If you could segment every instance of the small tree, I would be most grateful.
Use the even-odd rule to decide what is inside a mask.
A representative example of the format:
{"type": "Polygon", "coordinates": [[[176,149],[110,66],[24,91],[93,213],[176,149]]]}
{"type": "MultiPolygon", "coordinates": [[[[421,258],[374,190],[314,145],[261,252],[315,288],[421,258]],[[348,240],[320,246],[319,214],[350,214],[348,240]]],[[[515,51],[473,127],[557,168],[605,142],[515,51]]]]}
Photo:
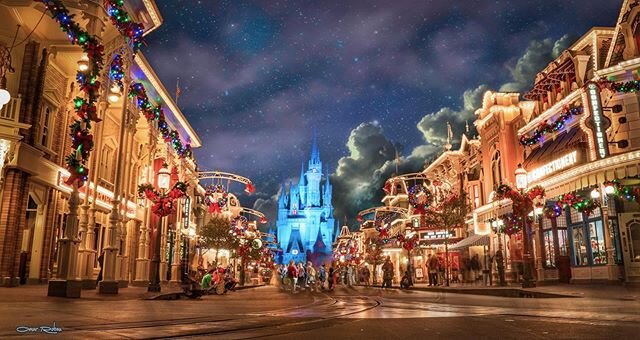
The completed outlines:
{"type": "Polygon", "coordinates": [[[467,216],[470,211],[470,207],[466,195],[463,191],[462,193],[451,193],[433,206],[426,210],[424,217],[426,224],[432,228],[445,231],[445,271],[446,285],[449,286],[449,257],[448,244],[450,235],[454,233],[456,229],[464,227],[466,222],[467,216]]]}
{"type": "Polygon", "coordinates": [[[216,265],[218,262],[219,250],[225,248],[230,249],[234,244],[235,237],[229,233],[231,227],[231,223],[228,219],[220,217],[213,217],[209,222],[202,227],[200,235],[201,242],[204,247],[207,247],[207,252],[210,248],[215,250],[215,257],[216,265]]]}
{"type": "Polygon", "coordinates": [[[370,238],[369,242],[366,246],[366,250],[365,259],[366,262],[372,264],[372,268],[373,284],[377,284],[377,266],[384,263],[384,258],[381,245],[380,244],[380,239],[377,235],[370,238]]]}

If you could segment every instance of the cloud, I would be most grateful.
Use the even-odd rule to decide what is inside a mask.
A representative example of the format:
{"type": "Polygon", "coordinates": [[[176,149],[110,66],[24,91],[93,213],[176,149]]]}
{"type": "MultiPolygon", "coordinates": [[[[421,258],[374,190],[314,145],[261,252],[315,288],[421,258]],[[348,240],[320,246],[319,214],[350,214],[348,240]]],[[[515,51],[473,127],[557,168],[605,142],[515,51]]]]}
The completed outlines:
{"type": "Polygon", "coordinates": [[[550,38],[539,41],[535,40],[530,42],[525,52],[517,61],[514,67],[509,67],[512,80],[500,87],[500,91],[507,92],[520,92],[528,90],[532,87],[536,74],[562,53],[572,43],[573,39],[568,35],[566,35],[555,41],[550,38]]]}
{"type": "MultiPolygon", "coordinates": [[[[395,149],[399,147],[385,136],[381,126],[373,123],[364,123],[352,130],[346,144],[350,155],[341,158],[338,163],[338,168],[331,178],[334,185],[334,205],[336,209],[335,216],[345,216],[354,217],[357,212],[370,207],[381,205],[382,188],[386,179],[398,173],[407,173],[423,171],[425,165],[441,153],[447,138],[446,124],[451,123],[455,140],[465,131],[466,122],[473,130],[474,111],[481,106],[483,95],[491,88],[487,85],[483,84],[463,92],[460,108],[445,107],[424,116],[416,126],[426,143],[416,146],[407,156],[401,156],[396,162],[395,149]]],[[[567,35],[555,41],[549,38],[539,41],[531,41],[526,50],[513,67],[508,67],[510,78],[507,83],[500,87],[500,91],[524,91],[530,87],[536,74],[570,45],[572,39],[567,35]]]]}
{"type": "Polygon", "coordinates": [[[360,210],[378,204],[375,199],[378,187],[374,177],[375,171],[391,160],[395,159],[395,146],[384,134],[381,126],[374,122],[361,124],[351,131],[346,145],[349,152],[348,156],[340,158],[337,169],[330,179],[334,187],[333,196],[333,204],[336,209],[334,216],[340,218],[344,216],[352,216],[360,210]]]}
{"type": "Polygon", "coordinates": [[[472,90],[466,90],[463,94],[463,105],[462,109],[458,110],[447,107],[442,108],[438,111],[424,116],[417,125],[418,130],[423,133],[423,138],[430,144],[445,145],[447,138],[447,133],[446,124],[451,123],[455,139],[463,132],[467,123],[472,127],[473,115],[474,111],[480,106],[484,93],[490,88],[483,84],[472,90]]]}

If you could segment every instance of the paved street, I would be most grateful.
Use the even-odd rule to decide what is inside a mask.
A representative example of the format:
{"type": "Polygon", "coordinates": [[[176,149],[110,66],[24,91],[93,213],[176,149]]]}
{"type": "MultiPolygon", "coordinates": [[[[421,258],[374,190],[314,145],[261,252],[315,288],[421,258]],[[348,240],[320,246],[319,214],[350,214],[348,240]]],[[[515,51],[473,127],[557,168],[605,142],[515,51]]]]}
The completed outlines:
{"type": "MultiPolygon", "coordinates": [[[[377,288],[340,288],[330,293],[284,293],[273,287],[263,287],[230,293],[224,296],[208,296],[200,300],[152,301],[135,298],[122,300],[108,300],[44,298],[25,303],[14,300],[4,302],[0,313],[0,338],[47,338],[44,334],[26,332],[18,335],[15,327],[22,326],[36,327],[57,325],[65,339],[142,339],[175,337],[242,339],[260,337],[283,339],[294,336],[309,339],[356,339],[422,338],[511,339],[519,338],[590,339],[615,338],[634,339],[640,331],[640,300],[633,298],[621,299],[612,296],[572,298],[549,298],[543,299],[495,297],[419,291],[381,290],[377,288]]],[[[20,288],[11,290],[19,293],[20,288]]]]}

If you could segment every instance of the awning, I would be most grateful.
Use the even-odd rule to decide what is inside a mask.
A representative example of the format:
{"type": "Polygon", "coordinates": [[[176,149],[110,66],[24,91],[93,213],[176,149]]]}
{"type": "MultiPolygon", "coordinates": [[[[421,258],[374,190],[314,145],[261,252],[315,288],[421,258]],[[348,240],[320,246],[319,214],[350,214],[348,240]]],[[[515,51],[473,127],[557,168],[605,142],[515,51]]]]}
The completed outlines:
{"type": "Polygon", "coordinates": [[[485,246],[489,245],[489,236],[487,235],[472,235],[449,247],[449,249],[462,249],[467,248],[473,246],[485,246]]]}

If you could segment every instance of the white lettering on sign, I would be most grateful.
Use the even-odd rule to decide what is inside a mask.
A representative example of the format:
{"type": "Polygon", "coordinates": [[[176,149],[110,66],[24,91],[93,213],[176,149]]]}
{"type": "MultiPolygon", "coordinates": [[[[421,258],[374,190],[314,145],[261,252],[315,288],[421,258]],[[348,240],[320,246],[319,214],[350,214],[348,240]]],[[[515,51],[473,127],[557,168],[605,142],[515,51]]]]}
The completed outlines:
{"type": "Polygon", "coordinates": [[[558,171],[564,169],[573,165],[577,163],[577,151],[573,151],[573,152],[552,161],[542,166],[532,170],[528,172],[528,182],[531,183],[535,181],[545,177],[558,171]]]}
{"type": "Polygon", "coordinates": [[[597,85],[592,83],[588,85],[588,89],[589,99],[592,115],[593,124],[593,128],[595,136],[597,153],[600,159],[608,157],[608,143],[606,138],[601,105],[600,96],[597,85]]]}
{"type": "Polygon", "coordinates": [[[452,237],[452,234],[445,231],[429,231],[431,232],[421,233],[422,239],[426,240],[431,239],[444,239],[448,237],[452,237]]]}

